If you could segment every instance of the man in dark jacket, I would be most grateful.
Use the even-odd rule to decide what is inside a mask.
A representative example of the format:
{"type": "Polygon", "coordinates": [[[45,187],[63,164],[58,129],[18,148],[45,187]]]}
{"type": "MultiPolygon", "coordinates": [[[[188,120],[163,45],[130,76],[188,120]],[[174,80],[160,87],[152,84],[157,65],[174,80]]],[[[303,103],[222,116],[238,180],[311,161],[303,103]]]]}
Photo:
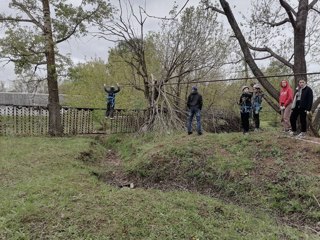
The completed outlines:
{"type": "Polygon", "coordinates": [[[109,88],[106,87],[106,84],[104,84],[104,89],[107,94],[106,99],[107,103],[106,118],[110,116],[110,118],[113,118],[113,114],[115,105],[115,100],[116,92],[117,94],[120,90],[120,88],[118,84],[117,83],[117,88],[116,90],[114,86],[112,86],[109,88]]]}
{"type": "Polygon", "coordinates": [[[192,123],[194,115],[196,116],[197,125],[197,129],[198,135],[201,135],[202,134],[201,123],[201,111],[203,103],[203,100],[201,95],[199,94],[196,86],[194,86],[193,85],[191,94],[188,96],[187,105],[187,106],[189,110],[188,123],[187,127],[189,136],[191,133],[192,135],[192,123]]]}
{"type": "Polygon", "coordinates": [[[296,135],[297,129],[296,123],[298,116],[300,116],[301,132],[297,137],[302,138],[306,135],[307,127],[307,123],[306,119],[307,115],[311,110],[313,102],[313,93],[312,89],[308,86],[305,80],[299,80],[299,85],[295,94],[292,106],[292,112],[290,117],[290,121],[292,130],[289,135],[296,135]]]}

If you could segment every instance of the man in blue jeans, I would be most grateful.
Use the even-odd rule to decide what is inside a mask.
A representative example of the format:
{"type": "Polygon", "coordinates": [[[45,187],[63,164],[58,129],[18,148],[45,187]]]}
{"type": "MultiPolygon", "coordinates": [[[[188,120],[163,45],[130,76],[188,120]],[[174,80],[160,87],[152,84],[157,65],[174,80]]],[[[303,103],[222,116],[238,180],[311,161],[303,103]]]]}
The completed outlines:
{"type": "Polygon", "coordinates": [[[188,124],[187,126],[189,135],[192,134],[192,123],[194,115],[196,116],[197,125],[197,129],[198,135],[202,135],[201,122],[201,111],[203,103],[203,101],[202,97],[198,92],[198,90],[196,86],[194,86],[193,85],[191,94],[188,97],[187,104],[188,110],[189,108],[188,124]]]}

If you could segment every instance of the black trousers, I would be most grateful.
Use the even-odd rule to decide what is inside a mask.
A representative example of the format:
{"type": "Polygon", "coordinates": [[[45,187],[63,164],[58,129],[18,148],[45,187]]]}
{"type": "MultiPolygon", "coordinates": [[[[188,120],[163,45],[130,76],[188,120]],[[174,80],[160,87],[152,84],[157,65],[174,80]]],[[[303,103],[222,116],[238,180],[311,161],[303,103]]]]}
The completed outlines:
{"type": "Polygon", "coordinates": [[[260,122],[259,113],[257,114],[256,115],[253,111],[253,116],[255,127],[256,128],[260,128],[260,122]]]}
{"type": "Polygon", "coordinates": [[[297,107],[295,108],[294,108],[291,114],[290,119],[291,127],[293,132],[297,131],[297,126],[296,122],[299,116],[300,116],[301,132],[306,132],[307,128],[307,123],[306,116],[307,118],[306,110],[297,107]]]}
{"type": "Polygon", "coordinates": [[[249,112],[245,113],[241,112],[241,120],[243,131],[244,132],[248,132],[249,130],[249,117],[250,113],[249,112]]]}
{"type": "Polygon", "coordinates": [[[106,117],[113,117],[114,107],[115,106],[111,103],[107,103],[106,117]]]}

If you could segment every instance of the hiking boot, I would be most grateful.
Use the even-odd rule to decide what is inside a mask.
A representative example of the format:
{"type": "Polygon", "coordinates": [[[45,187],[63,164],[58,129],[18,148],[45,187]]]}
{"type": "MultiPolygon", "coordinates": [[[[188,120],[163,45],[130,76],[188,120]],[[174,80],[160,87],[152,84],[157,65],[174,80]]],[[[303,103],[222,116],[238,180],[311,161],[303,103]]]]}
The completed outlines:
{"type": "Polygon", "coordinates": [[[188,132],[188,135],[191,135],[192,133],[193,132],[188,132]]]}
{"type": "Polygon", "coordinates": [[[202,135],[203,133],[202,132],[198,132],[198,135],[202,135]]]}

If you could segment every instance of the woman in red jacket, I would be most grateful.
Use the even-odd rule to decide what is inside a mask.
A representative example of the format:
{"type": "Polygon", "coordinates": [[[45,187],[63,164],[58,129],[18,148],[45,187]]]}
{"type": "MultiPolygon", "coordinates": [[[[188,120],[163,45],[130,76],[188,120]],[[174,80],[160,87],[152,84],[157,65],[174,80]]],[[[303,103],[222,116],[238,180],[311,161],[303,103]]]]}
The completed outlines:
{"type": "Polygon", "coordinates": [[[290,130],[291,130],[290,120],[291,110],[293,99],[293,92],[291,87],[290,86],[288,81],[286,80],[282,80],[280,85],[281,87],[279,101],[279,105],[281,113],[282,119],[281,117],[281,121],[284,131],[287,132],[290,130]]]}

